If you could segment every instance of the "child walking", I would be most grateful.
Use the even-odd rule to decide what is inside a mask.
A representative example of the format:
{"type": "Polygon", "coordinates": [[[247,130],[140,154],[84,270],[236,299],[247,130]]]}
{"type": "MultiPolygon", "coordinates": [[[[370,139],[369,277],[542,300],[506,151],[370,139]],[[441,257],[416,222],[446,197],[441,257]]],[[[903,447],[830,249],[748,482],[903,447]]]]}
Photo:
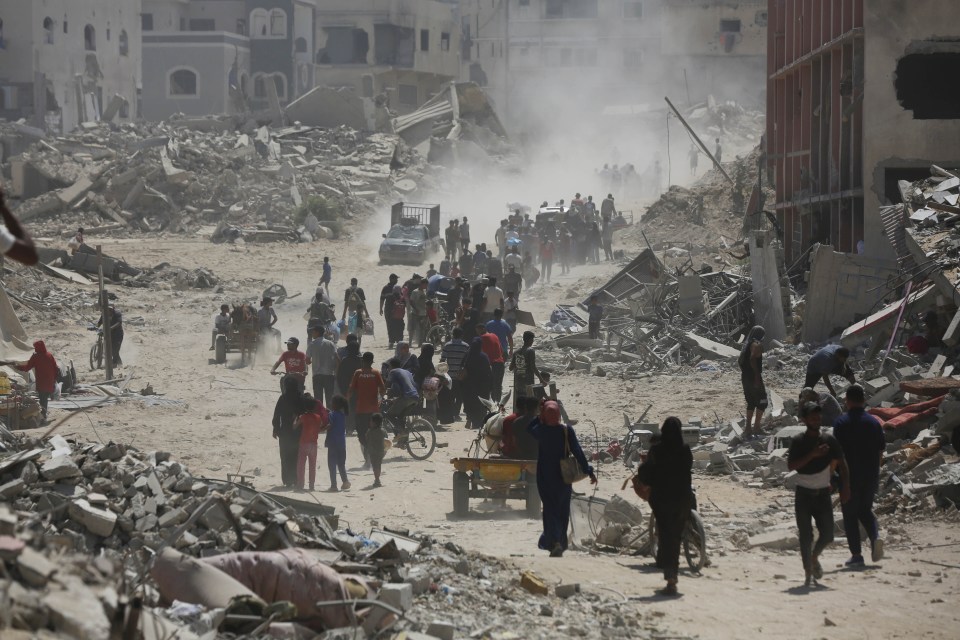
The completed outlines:
{"type": "Polygon", "coordinates": [[[341,395],[335,395],[330,404],[331,410],[329,414],[329,427],[326,433],[325,444],[327,451],[328,468],[331,481],[330,492],[337,492],[337,472],[339,471],[341,481],[341,490],[346,491],[351,487],[346,470],[346,415],[348,411],[348,405],[346,399],[341,395]]]}
{"type": "Polygon", "coordinates": [[[370,419],[370,425],[366,435],[366,448],[375,478],[373,486],[378,487],[382,486],[380,479],[382,462],[385,455],[385,441],[388,437],[386,432],[382,426],[383,419],[381,414],[377,413],[372,415],[370,419]]]}
{"type": "Polygon", "coordinates": [[[303,413],[295,419],[294,428],[300,432],[297,465],[297,478],[296,487],[299,491],[304,489],[305,479],[305,472],[304,465],[307,464],[309,469],[309,490],[314,491],[317,462],[318,436],[328,426],[327,410],[307,393],[303,399],[303,413]]]}

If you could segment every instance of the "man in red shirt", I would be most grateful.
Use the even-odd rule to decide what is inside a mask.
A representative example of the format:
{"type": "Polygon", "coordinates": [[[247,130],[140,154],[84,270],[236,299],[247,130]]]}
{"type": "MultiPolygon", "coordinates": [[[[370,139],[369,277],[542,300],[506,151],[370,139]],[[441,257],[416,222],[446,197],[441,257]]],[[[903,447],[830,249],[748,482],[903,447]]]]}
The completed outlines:
{"type": "Polygon", "coordinates": [[[495,334],[488,332],[483,324],[476,324],[476,331],[481,340],[481,350],[489,359],[493,376],[492,381],[492,397],[494,401],[499,402],[502,396],[502,383],[505,371],[505,362],[502,347],[499,339],[495,334]]]}
{"type": "Polygon", "coordinates": [[[17,369],[24,372],[35,370],[36,387],[42,412],[43,421],[47,420],[48,402],[55,390],[56,379],[58,374],[58,366],[53,355],[48,352],[43,341],[39,340],[33,343],[35,352],[26,363],[15,365],[17,369]]]}
{"type": "Polygon", "coordinates": [[[271,369],[271,374],[276,376],[279,365],[283,363],[285,367],[285,371],[288,377],[292,377],[298,380],[299,390],[303,392],[307,370],[307,357],[305,353],[298,350],[299,340],[295,337],[291,337],[286,341],[287,351],[283,352],[271,369]]]}
{"type": "Polygon", "coordinates": [[[364,469],[369,467],[369,459],[366,447],[366,438],[371,415],[380,411],[380,397],[386,394],[386,388],[380,372],[373,369],[374,354],[370,352],[365,352],[362,357],[361,368],[355,372],[351,381],[348,392],[348,397],[355,401],[355,428],[364,458],[364,469]]]}

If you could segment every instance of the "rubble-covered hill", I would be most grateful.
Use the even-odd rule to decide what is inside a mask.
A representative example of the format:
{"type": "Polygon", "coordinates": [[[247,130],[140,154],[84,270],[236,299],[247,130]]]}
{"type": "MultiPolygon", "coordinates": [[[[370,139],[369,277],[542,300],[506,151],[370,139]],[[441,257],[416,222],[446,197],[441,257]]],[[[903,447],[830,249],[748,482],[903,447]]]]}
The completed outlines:
{"type": "Polygon", "coordinates": [[[333,223],[392,200],[415,187],[426,163],[395,134],[367,134],[343,126],[331,129],[295,125],[276,129],[251,123],[239,126],[228,118],[211,118],[144,124],[88,123],[70,135],[53,138],[20,124],[0,125],[0,136],[14,141],[13,149],[23,152],[8,158],[3,171],[12,177],[10,195],[18,217],[29,222],[36,235],[55,235],[82,226],[103,231],[163,231],[191,233],[199,227],[226,223],[239,226],[255,224],[269,228],[294,228],[303,222],[303,204],[310,198],[322,197],[327,218],[319,221],[333,223]]]}

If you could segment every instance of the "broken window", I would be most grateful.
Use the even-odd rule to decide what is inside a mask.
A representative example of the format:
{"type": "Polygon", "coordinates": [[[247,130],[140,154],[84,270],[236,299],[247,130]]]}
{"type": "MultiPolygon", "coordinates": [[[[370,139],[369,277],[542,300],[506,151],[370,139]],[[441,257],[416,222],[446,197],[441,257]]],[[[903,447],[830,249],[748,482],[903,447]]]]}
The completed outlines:
{"type": "Polygon", "coordinates": [[[362,29],[350,27],[329,27],[324,29],[326,36],[326,46],[317,52],[317,64],[366,64],[369,50],[369,40],[367,32],[362,29]]]}
{"type": "Polygon", "coordinates": [[[294,45],[294,49],[295,53],[303,53],[307,52],[307,42],[305,38],[300,37],[295,40],[294,45]]]}
{"type": "Polygon", "coordinates": [[[386,24],[376,24],[374,30],[375,60],[377,64],[408,68],[413,68],[415,48],[415,29],[386,24]]]}
{"type": "Polygon", "coordinates": [[[441,51],[449,51],[450,47],[450,34],[445,32],[441,32],[441,36],[440,45],[441,51]]]}
{"type": "Polygon", "coordinates": [[[285,37],[287,34],[287,17],[285,12],[280,9],[272,9],[269,15],[270,21],[270,35],[274,37],[285,37]]]}
{"type": "Polygon", "coordinates": [[[400,84],[398,86],[398,99],[400,104],[412,106],[417,106],[418,102],[418,89],[416,85],[400,84]]]}
{"type": "Polygon", "coordinates": [[[909,54],[900,59],[897,64],[894,83],[898,101],[904,109],[913,112],[913,118],[919,120],[947,120],[960,118],[960,85],[955,81],[960,70],[960,52],[941,52],[939,53],[909,54]]]}
{"type": "Polygon", "coordinates": [[[430,38],[429,37],[429,29],[420,29],[420,51],[429,51],[430,38]]]}
{"type": "Polygon", "coordinates": [[[723,33],[741,33],[741,20],[737,19],[727,19],[720,21],[720,31],[723,33]]]}
{"type": "Polygon", "coordinates": [[[45,17],[43,21],[44,39],[45,44],[54,44],[54,23],[51,17],[45,17]]]}
{"type": "Polygon", "coordinates": [[[96,39],[95,30],[92,25],[87,24],[84,28],[84,47],[86,51],[96,51],[96,39]]]}
{"type": "Polygon", "coordinates": [[[250,15],[250,36],[256,38],[268,36],[268,15],[266,9],[254,9],[250,15]]]}
{"type": "Polygon", "coordinates": [[[189,20],[189,31],[215,31],[215,19],[192,19],[189,20]]]}
{"type": "Polygon", "coordinates": [[[142,31],[153,31],[153,15],[150,13],[142,13],[141,16],[141,27],[142,31]]]}
{"type": "Polygon", "coordinates": [[[119,54],[122,56],[128,56],[129,50],[129,45],[127,32],[124,30],[122,30],[119,37],[119,54]]]}
{"type": "Polygon", "coordinates": [[[643,3],[639,1],[626,1],[623,5],[623,17],[627,19],[641,19],[643,16],[643,3]]]}
{"type": "Polygon", "coordinates": [[[198,93],[198,80],[197,75],[194,71],[187,69],[179,69],[172,72],[169,77],[169,90],[168,92],[170,96],[196,96],[198,93]]]}

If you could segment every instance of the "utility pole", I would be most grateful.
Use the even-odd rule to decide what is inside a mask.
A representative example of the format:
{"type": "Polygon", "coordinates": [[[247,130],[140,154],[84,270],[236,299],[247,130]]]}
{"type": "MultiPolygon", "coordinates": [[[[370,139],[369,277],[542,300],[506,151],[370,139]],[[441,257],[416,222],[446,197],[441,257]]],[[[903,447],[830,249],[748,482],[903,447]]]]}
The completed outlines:
{"type": "Polygon", "coordinates": [[[109,381],[113,380],[113,349],[111,335],[112,314],[110,314],[108,308],[109,306],[107,294],[104,284],[103,265],[103,260],[101,246],[96,246],[97,257],[99,294],[101,313],[103,337],[103,353],[105,362],[106,380],[109,381]]]}
{"type": "Polygon", "coordinates": [[[677,108],[673,104],[667,96],[665,100],[673,112],[678,118],[681,123],[690,134],[696,143],[712,162],[715,166],[728,181],[734,182],[730,175],[726,172],[722,166],[684,119],[677,108]]]}

